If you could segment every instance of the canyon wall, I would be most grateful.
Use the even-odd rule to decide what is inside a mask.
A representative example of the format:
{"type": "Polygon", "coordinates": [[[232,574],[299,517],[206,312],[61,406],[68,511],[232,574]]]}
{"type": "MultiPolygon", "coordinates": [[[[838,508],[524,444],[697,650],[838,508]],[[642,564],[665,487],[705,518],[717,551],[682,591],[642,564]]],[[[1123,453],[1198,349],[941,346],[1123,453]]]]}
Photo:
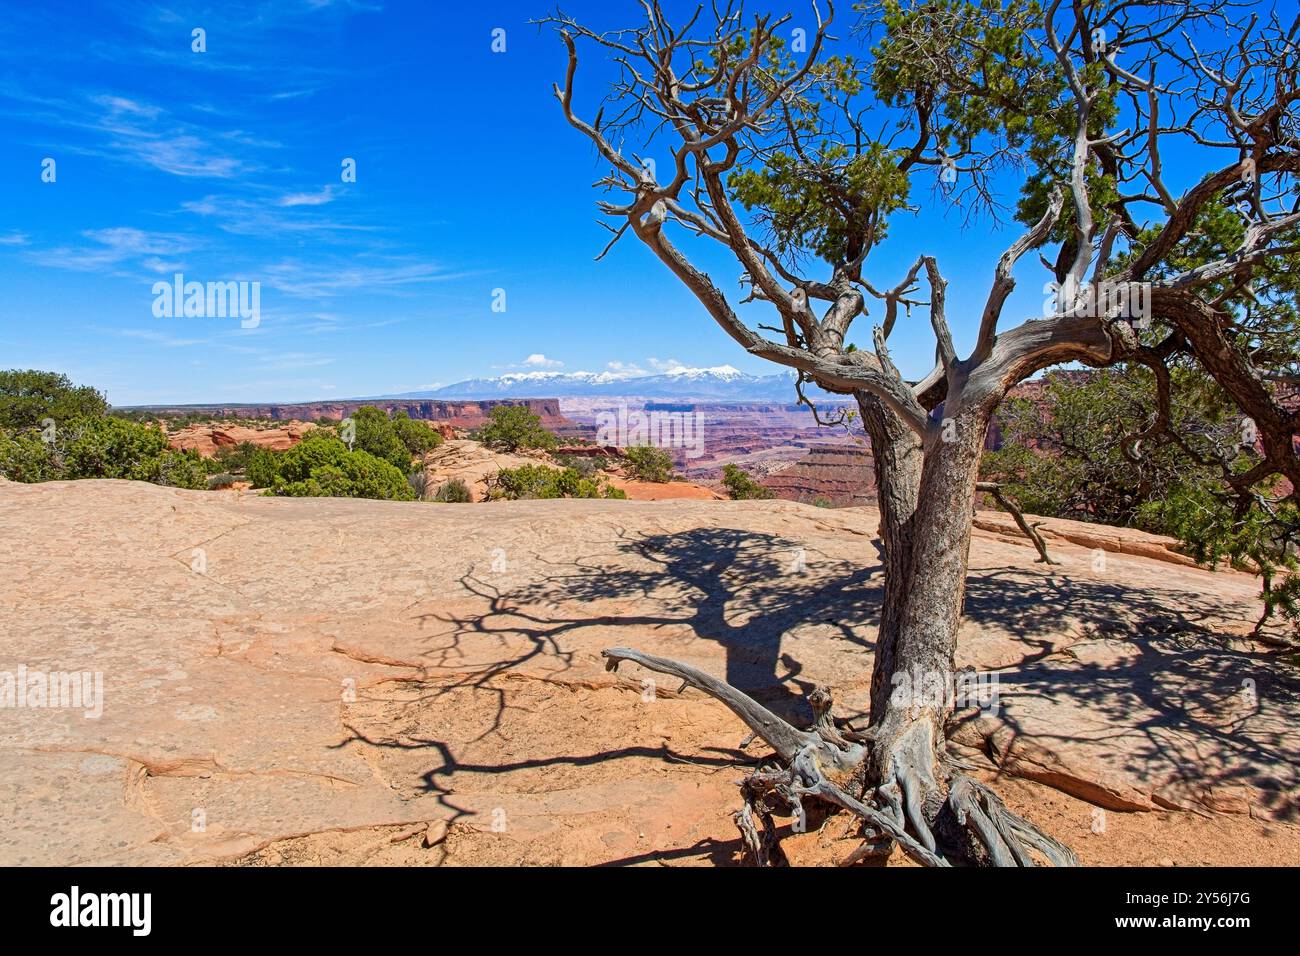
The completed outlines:
{"type": "Polygon", "coordinates": [[[471,428],[481,425],[488,417],[493,408],[500,405],[525,406],[541,417],[547,427],[560,429],[573,424],[564,419],[557,399],[517,399],[466,401],[391,399],[360,399],[354,400],[274,404],[226,404],[159,406],[138,406],[135,410],[153,412],[166,417],[193,415],[240,419],[267,419],[279,421],[314,421],[319,419],[342,420],[364,406],[375,406],[391,415],[403,411],[412,418],[447,423],[456,427],[471,428]]]}

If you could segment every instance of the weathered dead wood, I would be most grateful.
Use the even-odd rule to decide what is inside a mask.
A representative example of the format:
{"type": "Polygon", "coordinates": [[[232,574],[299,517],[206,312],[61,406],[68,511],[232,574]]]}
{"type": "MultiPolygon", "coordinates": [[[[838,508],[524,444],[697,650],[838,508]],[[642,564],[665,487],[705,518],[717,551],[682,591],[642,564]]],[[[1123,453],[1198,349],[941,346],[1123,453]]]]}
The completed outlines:
{"type": "MultiPolygon", "coordinates": [[[[761,768],[741,782],[743,805],[733,816],[747,853],[760,867],[784,863],[771,814],[781,806],[801,820],[808,819],[802,800],[810,796],[858,816],[865,824],[865,843],[844,862],[851,863],[886,851],[893,842],[920,865],[941,867],[952,865],[939,850],[923,801],[936,785],[935,777],[948,775],[935,767],[921,734],[906,733],[904,746],[892,746],[888,766],[889,779],[871,788],[864,776],[872,762],[870,748],[852,738],[871,739],[874,735],[844,734],[834,723],[830,690],[818,686],[808,698],[815,714],[813,731],[801,731],[732,686],[690,665],[624,648],[603,650],[607,669],[614,672],[624,660],[673,677],[723,703],[775,750],[784,768],[761,768]],[[881,806],[873,806],[863,798],[869,789],[881,806]]],[[[1076,865],[1071,851],[1006,809],[993,792],[966,777],[953,776],[948,788],[948,802],[958,822],[973,831],[995,866],[1034,866],[1029,850],[1036,849],[1054,865],[1076,865]]]]}
{"type": "Polygon", "coordinates": [[[1038,560],[1049,565],[1055,565],[1060,563],[1051,558],[1047,550],[1045,541],[1036,526],[1028,523],[1019,508],[1004,492],[998,482],[977,482],[976,487],[978,491],[991,494],[997,503],[1011,515],[1023,533],[1029,538],[1036,548],[1040,556],[1038,560]]]}

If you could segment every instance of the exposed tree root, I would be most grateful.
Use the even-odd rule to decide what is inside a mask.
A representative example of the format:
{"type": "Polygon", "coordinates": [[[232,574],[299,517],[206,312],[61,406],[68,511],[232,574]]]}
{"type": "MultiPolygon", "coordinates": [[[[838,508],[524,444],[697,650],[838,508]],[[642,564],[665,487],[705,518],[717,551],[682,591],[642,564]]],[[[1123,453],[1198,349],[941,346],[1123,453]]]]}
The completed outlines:
{"type": "Polygon", "coordinates": [[[808,697],[816,719],[808,731],[794,727],[734,687],[689,665],[624,648],[603,650],[609,672],[625,661],[678,679],[722,702],[775,751],[779,765],[763,765],[741,783],[743,806],[733,815],[748,855],[760,866],[784,864],[773,814],[793,815],[797,832],[806,829],[810,814],[837,807],[862,819],[864,842],[844,863],[885,853],[894,843],[921,866],[950,866],[953,862],[1009,866],[1034,866],[1033,850],[1053,865],[1078,865],[1069,849],[1007,809],[994,792],[971,778],[950,772],[936,757],[935,725],[924,719],[909,720],[895,731],[888,722],[864,733],[837,727],[831,716],[831,694],[819,687],[808,697]]]}
{"type": "Polygon", "coordinates": [[[980,481],[976,486],[976,490],[992,495],[996,502],[1011,515],[1020,529],[1033,543],[1039,554],[1039,561],[1051,565],[1060,564],[1050,557],[1047,550],[1046,543],[1036,525],[1029,524],[1016,504],[1010,500],[1002,489],[1000,483],[980,481]]]}

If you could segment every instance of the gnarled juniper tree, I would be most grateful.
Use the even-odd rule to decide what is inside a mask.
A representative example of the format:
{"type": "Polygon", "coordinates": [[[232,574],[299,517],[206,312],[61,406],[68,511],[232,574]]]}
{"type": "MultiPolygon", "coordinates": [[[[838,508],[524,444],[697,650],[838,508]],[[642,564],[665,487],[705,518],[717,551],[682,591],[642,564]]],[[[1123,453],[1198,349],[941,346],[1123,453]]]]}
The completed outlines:
{"type": "MultiPolygon", "coordinates": [[[[758,861],[772,858],[772,813],[797,812],[817,800],[861,816],[868,846],[897,844],[922,864],[1071,862],[1074,854],[1005,808],[992,791],[957,772],[944,750],[951,697],[892,693],[895,674],[952,675],[981,453],[990,417],[1011,387],[1045,369],[1073,362],[1095,367],[1140,361],[1161,378],[1169,362],[1193,358],[1258,428],[1261,453],[1234,481],[1243,493],[1300,478],[1293,442],[1300,414],[1276,395],[1270,377],[1294,368],[1294,355],[1264,346],[1295,311],[1271,309],[1257,278],[1296,256],[1300,227],[1297,22],[1275,10],[1229,3],[1080,0],[875,0],[857,5],[848,39],[833,37],[834,7],[813,5],[801,37],[792,16],[747,15],[738,2],[703,6],[673,22],[657,0],[643,0],[639,23],[609,33],[559,13],[549,19],[569,51],[566,79],[555,91],[568,122],[592,142],[609,171],[597,184],[618,195],[601,204],[615,238],[633,235],[694,294],[713,319],[749,353],[798,370],[799,380],[856,398],[873,448],[881,509],[885,580],[867,729],[848,731],[831,720],[826,695],[814,695],[815,726],[798,730],[733,688],[693,668],[619,647],[604,652],[611,668],[626,660],[679,678],[724,702],[776,751],[777,762],[748,777],[736,822],[758,861]],[[960,317],[975,333],[974,349],[963,358],[953,343],[941,258],[961,255],[934,238],[899,281],[873,279],[872,256],[888,239],[891,222],[915,209],[914,189],[937,188],[969,216],[995,216],[1008,180],[1017,179],[1019,235],[989,268],[983,307],[960,317]],[[888,352],[892,330],[915,315],[927,315],[937,352],[933,369],[914,382],[901,375],[888,352]],[[1049,315],[1003,316],[1018,276],[1039,268],[1061,290],[1049,315]],[[578,107],[578,67],[583,46],[607,59],[617,73],[598,108],[578,107]],[[731,297],[691,259],[700,241],[724,245],[743,269],[739,293],[731,297]],[[869,350],[848,345],[849,329],[870,307],[878,310],[869,350]],[[746,323],[737,305],[756,300],[771,310],[768,323],[746,323]],[[653,171],[637,156],[652,151],[672,156],[653,171]]],[[[1155,435],[1168,420],[1164,391],[1148,431],[1155,435]]]]}

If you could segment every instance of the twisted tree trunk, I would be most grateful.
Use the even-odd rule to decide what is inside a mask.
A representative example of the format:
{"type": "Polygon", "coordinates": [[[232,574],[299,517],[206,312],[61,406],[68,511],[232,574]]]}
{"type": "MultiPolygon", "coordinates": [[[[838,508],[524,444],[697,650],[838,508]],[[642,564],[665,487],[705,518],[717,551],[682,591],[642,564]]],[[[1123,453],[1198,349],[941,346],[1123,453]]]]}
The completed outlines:
{"type": "Polygon", "coordinates": [[[976,402],[954,404],[949,417],[922,442],[889,410],[868,397],[858,399],[872,443],[880,498],[885,584],[873,675],[871,724],[862,732],[838,726],[832,718],[829,692],[819,687],[810,698],[816,719],[808,730],[796,729],[731,686],[689,666],[620,647],[604,651],[610,670],[626,660],[680,679],[723,702],[775,751],[776,763],[762,766],[741,785],[744,804],[735,818],[750,856],[763,866],[780,860],[773,815],[792,814],[803,821],[808,798],[848,811],[863,820],[863,843],[854,859],[885,853],[897,846],[922,865],[976,864],[1033,865],[1038,858],[1060,866],[1077,862],[1070,850],[1006,809],[993,791],[953,770],[945,749],[945,727],[954,707],[956,639],[961,618],[973,518],[972,506],[988,420],[1000,396],[989,393],[976,402]]]}
{"type": "Polygon", "coordinates": [[[923,461],[922,441],[901,418],[870,393],[858,392],[856,396],[866,432],[870,438],[880,518],[883,573],[883,598],[879,617],[871,687],[871,719],[873,724],[882,719],[890,692],[897,643],[905,601],[913,541],[912,524],[917,505],[923,461]]]}

